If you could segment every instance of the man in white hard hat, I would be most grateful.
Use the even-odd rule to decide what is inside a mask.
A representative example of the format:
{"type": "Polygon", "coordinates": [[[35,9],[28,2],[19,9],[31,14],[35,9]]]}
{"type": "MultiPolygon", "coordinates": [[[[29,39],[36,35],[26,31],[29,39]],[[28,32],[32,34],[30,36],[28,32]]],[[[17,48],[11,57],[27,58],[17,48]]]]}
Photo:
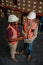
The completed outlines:
{"type": "Polygon", "coordinates": [[[17,60],[15,56],[15,55],[19,53],[17,52],[16,51],[17,46],[18,42],[19,41],[12,41],[13,39],[18,37],[19,36],[18,27],[18,22],[19,18],[15,15],[11,14],[10,16],[9,14],[8,20],[9,24],[7,30],[7,37],[9,42],[10,48],[11,57],[14,61],[18,61],[17,60]]]}
{"type": "Polygon", "coordinates": [[[24,38],[24,48],[22,52],[20,53],[23,53],[26,49],[28,46],[28,55],[25,57],[29,60],[30,60],[32,55],[32,50],[33,42],[37,36],[38,32],[38,23],[36,22],[38,22],[36,18],[36,13],[34,12],[30,12],[28,16],[27,15],[27,19],[24,24],[23,29],[22,31],[24,35],[26,38],[25,40],[24,38]]]}

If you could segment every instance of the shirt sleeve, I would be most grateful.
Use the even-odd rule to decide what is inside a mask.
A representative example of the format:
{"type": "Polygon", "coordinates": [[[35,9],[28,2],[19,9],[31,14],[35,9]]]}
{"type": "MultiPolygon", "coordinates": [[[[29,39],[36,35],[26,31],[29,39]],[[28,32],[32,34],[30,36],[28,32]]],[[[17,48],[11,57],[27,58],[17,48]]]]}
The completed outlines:
{"type": "Polygon", "coordinates": [[[33,40],[37,37],[38,31],[38,26],[36,26],[33,34],[32,40],[33,40]]]}
{"type": "Polygon", "coordinates": [[[26,21],[23,27],[22,32],[24,35],[26,32],[26,26],[27,28],[26,21]]]}

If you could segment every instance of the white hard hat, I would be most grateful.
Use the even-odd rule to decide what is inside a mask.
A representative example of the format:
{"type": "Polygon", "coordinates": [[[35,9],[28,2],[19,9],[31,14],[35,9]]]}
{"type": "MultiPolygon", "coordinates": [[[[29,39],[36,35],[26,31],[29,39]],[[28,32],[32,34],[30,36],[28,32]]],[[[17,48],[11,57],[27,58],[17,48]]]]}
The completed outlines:
{"type": "Polygon", "coordinates": [[[16,22],[20,19],[18,17],[12,14],[10,16],[9,14],[8,21],[9,22],[16,22]]]}
{"type": "Polygon", "coordinates": [[[26,17],[29,19],[35,19],[36,17],[36,13],[34,12],[30,12],[28,16],[26,17]]]}

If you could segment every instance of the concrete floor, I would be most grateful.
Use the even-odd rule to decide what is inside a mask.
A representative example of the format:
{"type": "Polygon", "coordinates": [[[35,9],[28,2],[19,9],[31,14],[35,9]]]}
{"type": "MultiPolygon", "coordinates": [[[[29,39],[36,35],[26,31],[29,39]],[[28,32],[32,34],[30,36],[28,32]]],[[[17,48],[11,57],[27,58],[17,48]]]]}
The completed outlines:
{"type": "MultiPolygon", "coordinates": [[[[0,65],[43,65],[43,33],[39,33],[38,36],[34,42],[33,46],[33,50],[32,59],[29,61],[26,60],[25,55],[16,55],[16,57],[18,60],[18,62],[14,62],[10,57],[9,51],[10,49],[8,43],[6,39],[6,25],[5,27],[6,22],[1,21],[0,24],[0,65]]],[[[23,48],[19,46],[21,45],[19,44],[23,44],[23,41],[19,41],[18,47],[17,48],[18,50],[21,49],[23,48]]],[[[19,28],[20,33],[22,28],[20,25],[19,28]]]]}

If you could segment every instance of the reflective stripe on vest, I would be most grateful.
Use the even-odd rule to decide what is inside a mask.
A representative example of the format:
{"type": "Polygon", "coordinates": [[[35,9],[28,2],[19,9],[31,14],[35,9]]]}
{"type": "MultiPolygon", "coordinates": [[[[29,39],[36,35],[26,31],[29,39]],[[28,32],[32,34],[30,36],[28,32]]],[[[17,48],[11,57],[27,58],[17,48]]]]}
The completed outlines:
{"type": "Polygon", "coordinates": [[[35,25],[33,24],[28,31],[28,38],[32,38],[33,37],[34,31],[31,30],[35,30],[35,25]]]}
{"type": "MultiPolygon", "coordinates": [[[[10,24],[8,27],[8,30],[10,27],[13,33],[12,39],[17,38],[17,32],[10,24]]],[[[14,44],[18,42],[16,41],[12,42],[9,43],[14,44]]]]}
{"type": "MultiPolygon", "coordinates": [[[[32,38],[34,33],[34,32],[31,31],[36,29],[35,28],[37,25],[37,23],[35,27],[35,25],[33,23],[29,29],[28,28],[27,36],[28,38],[32,38]]],[[[24,26],[24,32],[26,32],[27,26],[28,26],[27,21],[24,26]]]]}

